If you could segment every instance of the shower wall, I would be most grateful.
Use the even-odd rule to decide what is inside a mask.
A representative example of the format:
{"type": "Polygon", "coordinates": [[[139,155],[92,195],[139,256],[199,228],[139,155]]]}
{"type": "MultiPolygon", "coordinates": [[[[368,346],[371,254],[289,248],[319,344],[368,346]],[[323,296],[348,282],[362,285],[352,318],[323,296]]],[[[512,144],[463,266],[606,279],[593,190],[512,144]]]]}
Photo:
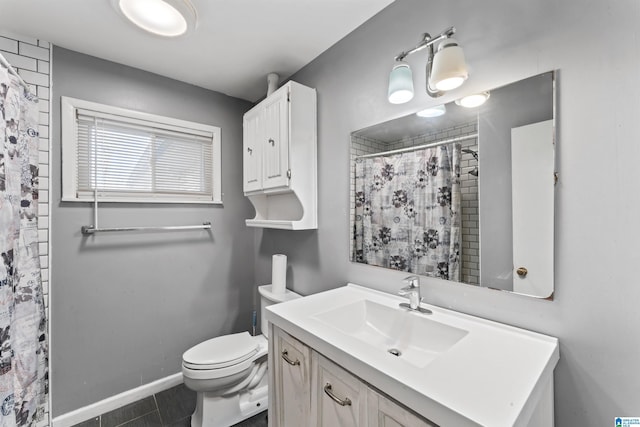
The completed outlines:
{"type": "MultiPolygon", "coordinates": [[[[39,251],[44,299],[47,318],[49,318],[49,137],[50,61],[50,43],[36,38],[25,36],[4,31],[0,31],[0,52],[17,71],[25,82],[30,85],[30,90],[38,96],[40,112],[39,121],[39,135],[40,139],[39,154],[39,187],[38,210],[38,227],[39,251]]],[[[36,427],[43,427],[49,425],[49,406],[47,405],[38,412],[38,422],[36,427]]]]}

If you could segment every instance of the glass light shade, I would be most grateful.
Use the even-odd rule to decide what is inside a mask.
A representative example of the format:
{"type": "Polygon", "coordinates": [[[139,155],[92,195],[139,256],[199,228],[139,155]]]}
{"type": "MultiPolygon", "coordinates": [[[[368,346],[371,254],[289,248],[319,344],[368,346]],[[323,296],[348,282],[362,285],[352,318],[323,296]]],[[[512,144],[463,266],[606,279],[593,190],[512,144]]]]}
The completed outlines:
{"type": "Polygon", "coordinates": [[[490,97],[490,92],[483,92],[466,96],[455,101],[457,105],[459,105],[468,108],[473,108],[478,107],[485,103],[490,97]]]}
{"type": "Polygon", "coordinates": [[[181,35],[185,33],[196,24],[196,17],[195,10],[189,1],[161,0],[117,0],[117,6],[124,16],[137,26],[146,31],[160,36],[173,37],[181,35]]]}
{"type": "Polygon", "coordinates": [[[414,94],[412,72],[408,64],[400,61],[393,68],[390,74],[389,80],[388,97],[389,102],[393,104],[399,104],[408,102],[413,98],[414,94]]]}
{"type": "Polygon", "coordinates": [[[445,114],[446,113],[446,109],[445,105],[439,105],[437,106],[428,108],[417,112],[416,115],[420,117],[428,118],[432,118],[441,116],[445,114]]]}
{"type": "Polygon", "coordinates": [[[430,86],[440,91],[446,91],[454,89],[460,86],[468,77],[468,72],[463,51],[455,39],[449,38],[443,41],[439,46],[437,52],[434,56],[431,73],[430,82],[430,86]]]}

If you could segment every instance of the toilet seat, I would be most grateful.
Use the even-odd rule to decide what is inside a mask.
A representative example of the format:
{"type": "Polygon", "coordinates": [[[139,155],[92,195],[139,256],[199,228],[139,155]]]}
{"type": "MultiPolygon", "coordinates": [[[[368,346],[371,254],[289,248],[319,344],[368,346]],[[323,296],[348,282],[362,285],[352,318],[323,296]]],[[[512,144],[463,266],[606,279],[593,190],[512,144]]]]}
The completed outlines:
{"type": "Polygon", "coordinates": [[[259,344],[257,340],[246,332],[216,337],[205,341],[187,350],[183,355],[183,365],[191,369],[218,369],[236,365],[254,356],[259,351],[259,344]]]}
{"type": "Polygon", "coordinates": [[[193,379],[207,379],[220,378],[236,374],[249,368],[255,360],[267,354],[266,338],[259,336],[251,336],[246,332],[233,334],[217,337],[203,342],[187,350],[183,355],[183,373],[193,379]]]}

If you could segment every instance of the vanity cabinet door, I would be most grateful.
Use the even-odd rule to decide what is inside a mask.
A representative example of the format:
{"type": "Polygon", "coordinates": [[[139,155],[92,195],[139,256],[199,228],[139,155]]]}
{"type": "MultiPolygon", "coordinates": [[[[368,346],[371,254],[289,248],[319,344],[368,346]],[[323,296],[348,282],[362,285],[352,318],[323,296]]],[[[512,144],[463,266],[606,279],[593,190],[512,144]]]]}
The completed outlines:
{"type": "Polygon", "coordinates": [[[275,371],[275,415],[276,419],[272,425],[280,427],[301,427],[309,425],[310,407],[310,393],[311,389],[310,370],[311,359],[310,354],[310,349],[302,343],[279,329],[274,328],[275,350],[274,358],[275,371]]]}
{"type": "Polygon", "coordinates": [[[431,423],[396,403],[392,400],[382,395],[371,389],[368,389],[367,396],[368,403],[367,407],[368,413],[368,427],[439,427],[431,423]]]}
{"type": "Polygon", "coordinates": [[[313,351],[313,369],[314,373],[312,384],[312,418],[318,427],[349,427],[366,426],[367,386],[357,378],[327,359],[313,351]]]}

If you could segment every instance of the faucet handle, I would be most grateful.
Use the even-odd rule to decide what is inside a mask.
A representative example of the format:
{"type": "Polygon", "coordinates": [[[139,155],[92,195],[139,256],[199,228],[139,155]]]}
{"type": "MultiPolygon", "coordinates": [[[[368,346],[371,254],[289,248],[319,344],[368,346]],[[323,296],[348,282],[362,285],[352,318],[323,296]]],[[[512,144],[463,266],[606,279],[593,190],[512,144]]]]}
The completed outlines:
{"type": "Polygon", "coordinates": [[[403,282],[408,284],[409,286],[407,287],[412,288],[419,288],[420,286],[420,280],[419,276],[415,275],[411,275],[403,279],[403,282]]]}

